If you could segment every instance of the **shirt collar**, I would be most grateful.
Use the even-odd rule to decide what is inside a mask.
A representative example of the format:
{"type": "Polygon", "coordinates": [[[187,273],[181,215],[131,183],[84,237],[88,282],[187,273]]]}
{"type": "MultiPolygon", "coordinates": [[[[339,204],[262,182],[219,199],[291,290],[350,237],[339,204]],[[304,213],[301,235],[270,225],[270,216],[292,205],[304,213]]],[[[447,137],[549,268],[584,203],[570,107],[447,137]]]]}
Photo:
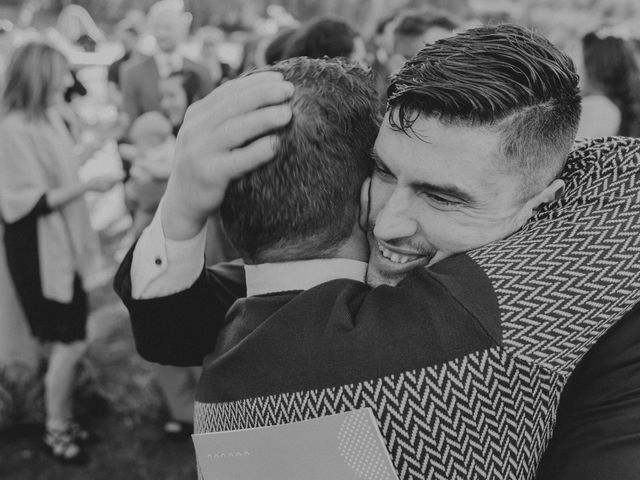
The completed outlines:
{"type": "Polygon", "coordinates": [[[277,263],[267,263],[255,265],[245,265],[245,270],[247,289],[247,296],[261,295],[278,292],[306,290],[325,282],[337,279],[349,279],[361,282],[365,282],[367,263],[349,259],[333,258],[277,263]]]}

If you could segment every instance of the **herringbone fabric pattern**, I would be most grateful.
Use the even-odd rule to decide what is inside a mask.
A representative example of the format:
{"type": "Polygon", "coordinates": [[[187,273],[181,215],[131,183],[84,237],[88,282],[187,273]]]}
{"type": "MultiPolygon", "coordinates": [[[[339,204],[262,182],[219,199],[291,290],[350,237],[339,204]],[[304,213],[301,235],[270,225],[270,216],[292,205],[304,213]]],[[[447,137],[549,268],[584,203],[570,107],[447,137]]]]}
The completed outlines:
{"type": "Polygon", "coordinates": [[[638,215],[640,200],[640,142],[630,139],[612,138],[605,142],[591,141],[572,151],[564,176],[568,192],[561,201],[542,209],[524,229],[509,238],[470,253],[471,257],[480,264],[492,281],[500,305],[504,344],[508,351],[531,362],[537,362],[566,373],[570,372],[591,345],[618,319],[637,302],[640,289],[640,219],[638,215]]]}
{"type": "Polygon", "coordinates": [[[527,478],[527,472],[533,471],[550,436],[562,383],[556,374],[515,360],[497,347],[437,366],[337,388],[293,393],[220,404],[195,403],[195,432],[223,431],[275,425],[305,420],[366,407],[373,409],[400,479],[472,479],[527,478]]]}
{"type": "Polygon", "coordinates": [[[623,313],[640,300],[640,184],[638,173],[640,142],[629,139],[609,139],[583,144],[572,153],[564,176],[568,189],[564,199],[537,212],[536,220],[508,239],[474,251],[470,255],[484,269],[493,284],[500,306],[503,346],[465,356],[440,365],[336,388],[292,393],[219,404],[196,403],[196,432],[216,431],[282,424],[365,407],[373,409],[400,479],[497,479],[530,479],[551,436],[560,395],[569,374],[586,351],[623,313]]]}

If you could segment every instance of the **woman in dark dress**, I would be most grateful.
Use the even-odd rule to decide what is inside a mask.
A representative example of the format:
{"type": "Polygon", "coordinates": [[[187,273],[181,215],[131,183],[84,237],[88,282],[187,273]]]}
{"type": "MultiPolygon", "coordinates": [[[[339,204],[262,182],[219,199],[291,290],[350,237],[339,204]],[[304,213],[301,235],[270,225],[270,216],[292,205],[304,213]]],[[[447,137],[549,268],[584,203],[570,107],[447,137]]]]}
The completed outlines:
{"type": "Polygon", "coordinates": [[[0,108],[0,212],[4,227],[4,244],[9,272],[33,335],[42,342],[51,343],[45,382],[46,429],[43,441],[50,453],[58,460],[69,463],[82,463],[88,458],[80,443],[88,435],[72,419],[72,392],[76,367],[85,349],[87,310],[87,296],[83,284],[96,265],[98,249],[97,237],[91,229],[84,193],[88,191],[107,191],[120,179],[100,176],[84,183],[78,177],[80,162],[71,136],[57,107],[63,100],[63,93],[72,80],[67,59],[58,51],[42,42],[32,42],[22,46],[15,51],[6,70],[0,108]]]}

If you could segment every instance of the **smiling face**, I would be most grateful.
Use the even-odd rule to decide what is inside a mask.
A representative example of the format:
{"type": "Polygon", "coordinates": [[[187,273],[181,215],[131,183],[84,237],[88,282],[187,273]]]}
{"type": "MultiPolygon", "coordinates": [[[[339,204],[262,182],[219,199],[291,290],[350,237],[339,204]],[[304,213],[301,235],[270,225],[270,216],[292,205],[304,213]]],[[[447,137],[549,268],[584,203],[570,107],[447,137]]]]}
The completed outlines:
{"type": "Polygon", "coordinates": [[[374,147],[375,168],[370,187],[369,233],[370,255],[368,284],[397,284],[411,269],[423,265],[431,265],[451,255],[469,250],[507,236],[523,225],[539,204],[553,199],[556,190],[563,185],[554,183],[538,194],[524,198],[522,176],[506,169],[500,146],[500,134],[481,127],[447,126],[432,118],[420,118],[414,124],[410,135],[392,129],[386,116],[374,147]]]}

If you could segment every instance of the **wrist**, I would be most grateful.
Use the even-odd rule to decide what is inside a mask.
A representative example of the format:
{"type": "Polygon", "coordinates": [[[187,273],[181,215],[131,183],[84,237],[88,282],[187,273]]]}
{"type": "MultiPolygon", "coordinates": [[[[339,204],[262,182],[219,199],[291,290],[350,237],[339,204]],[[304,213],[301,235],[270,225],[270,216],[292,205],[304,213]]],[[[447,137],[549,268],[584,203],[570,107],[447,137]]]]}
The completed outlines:
{"type": "Polygon", "coordinates": [[[188,204],[181,199],[179,194],[175,194],[173,189],[168,187],[162,202],[161,215],[162,228],[167,239],[179,241],[193,238],[200,232],[206,223],[208,218],[208,213],[203,211],[199,211],[188,204]]]}

